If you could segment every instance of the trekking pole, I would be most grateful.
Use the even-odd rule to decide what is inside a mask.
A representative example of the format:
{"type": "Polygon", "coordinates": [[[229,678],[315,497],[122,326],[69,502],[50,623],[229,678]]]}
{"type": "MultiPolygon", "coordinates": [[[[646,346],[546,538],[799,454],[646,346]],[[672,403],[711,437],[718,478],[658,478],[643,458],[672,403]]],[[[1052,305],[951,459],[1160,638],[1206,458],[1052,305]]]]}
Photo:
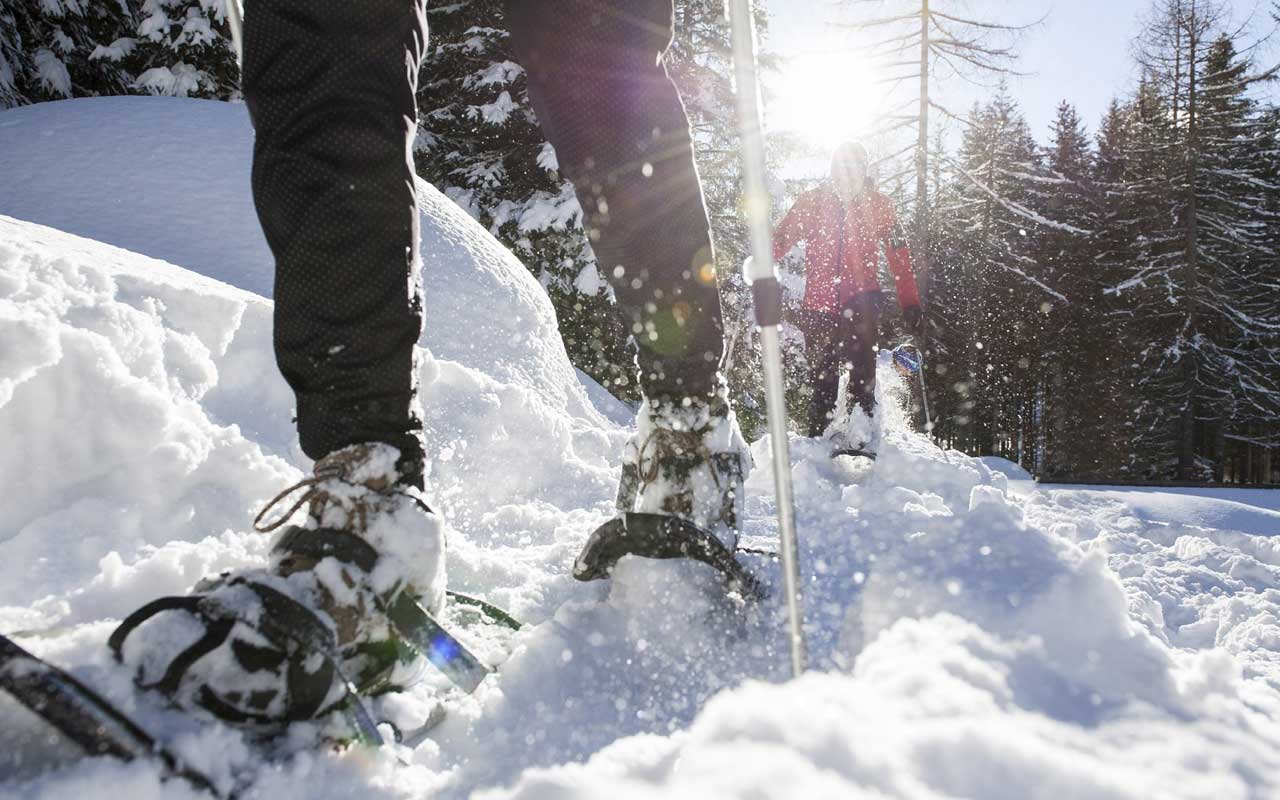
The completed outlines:
{"type": "Polygon", "coordinates": [[[728,0],[735,66],[737,107],[742,140],[746,209],[751,233],[752,255],[747,277],[751,281],[756,321],[760,329],[768,416],[781,544],[783,583],[787,604],[792,674],[798,676],[804,671],[806,658],[790,464],[781,344],[779,331],[782,315],[782,293],[773,262],[760,95],[756,71],[754,22],[750,0],[728,0]]]}
{"type": "Polygon", "coordinates": [[[925,430],[927,438],[942,452],[945,463],[950,463],[947,450],[937,439],[934,434],[934,427],[928,403],[927,390],[924,374],[926,362],[924,358],[925,346],[924,336],[912,334],[912,338],[915,343],[918,354],[919,368],[917,373],[920,386],[922,406],[926,424],[925,430]]]}
{"type": "Polygon", "coordinates": [[[925,429],[927,435],[932,439],[934,426],[932,421],[928,402],[926,386],[924,374],[925,368],[925,362],[924,357],[925,347],[922,335],[918,337],[912,335],[915,340],[918,353],[919,361],[918,379],[920,384],[922,406],[926,424],[925,429]]]}
{"type": "Polygon", "coordinates": [[[236,54],[238,65],[243,66],[243,21],[240,0],[224,0],[226,8],[226,16],[236,54]]]}

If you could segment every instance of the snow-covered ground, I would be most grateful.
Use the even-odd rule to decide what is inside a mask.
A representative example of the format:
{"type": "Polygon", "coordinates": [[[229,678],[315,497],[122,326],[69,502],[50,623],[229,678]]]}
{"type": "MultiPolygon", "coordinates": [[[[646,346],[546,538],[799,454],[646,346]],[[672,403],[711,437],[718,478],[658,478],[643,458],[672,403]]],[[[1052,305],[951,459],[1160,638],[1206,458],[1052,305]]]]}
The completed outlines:
{"type": "MultiPolygon", "coordinates": [[[[530,623],[500,671],[419,747],[304,755],[260,769],[248,795],[267,798],[559,797],[894,798],[1267,798],[1280,794],[1280,495],[1039,487],[955,452],[944,453],[886,413],[883,450],[876,467],[826,456],[813,441],[792,440],[812,673],[789,681],[777,601],[743,612],[716,603],[698,566],[624,561],[611,585],[574,583],[568,567],[590,529],[608,518],[623,440],[620,409],[583,382],[567,361],[550,306],[530,275],[456,207],[428,188],[422,197],[428,319],[421,379],[427,412],[432,501],[451,519],[450,584],[500,603],[530,623]]],[[[107,656],[104,641],[118,619],[149,598],[187,590],[202,574],[263,561],[268,541],[247,531],[254,510],[308,467],[292,442],[292,398],[272,365],[266,256],[253,223],[245,162],[251,136],[240,107],[184,100],[120,98],[68,101],[0,113],[0,174],[26,176],[0,185],[0,630],[146,716],[149,708],[107,656]]],[[[0,797],[192,796],[186,785],[160,782],[154,766],[94,760],[0,783],[0,797]]],[[[213,725],[174,744],[184,755],[221,777],[254,761],[236,732],[213,725]]],[[[747,544],[774,547],[772,480],[762,467],[749,480],[747,544]]],[[[894,374],[886,365],[880,383],[892,403],[894,374]]],[[[768,441],[753,445],[757,465],[768,465],[768,441]]],[[[407,711],[428,697],[425,688],[402,699],[407,711]]]]}

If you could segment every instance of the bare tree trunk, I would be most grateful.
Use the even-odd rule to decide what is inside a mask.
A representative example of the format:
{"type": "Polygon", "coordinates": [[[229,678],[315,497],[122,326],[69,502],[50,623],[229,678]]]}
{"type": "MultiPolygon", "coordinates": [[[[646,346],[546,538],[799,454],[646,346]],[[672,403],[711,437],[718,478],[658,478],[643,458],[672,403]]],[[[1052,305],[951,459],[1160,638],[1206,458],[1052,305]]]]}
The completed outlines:
{"type": "Polygon", "coordinates": [[[1272,464],[1274,449],[1269,447],[1263,449],[1260,454],[1261,482],[1266,483],[1271,483],[1273,478],[1272,471],[1272,464]]]}
{"type": "MultiPolygon", "coordinates": [[[[1186,290],[1184,296],[1187,319],[1187,336],[1194,337],[1197,330],[1197,299],[1199,292],[1198,253],[1198,220],[1197,191],[1199,159],[1197,90],[1198,24],[1196,13],[1195,0],[1191,0],[1190,14],[1187,21],[1188,45],[1187,150],[1186,239],[1185,243],[1186,275],[1186,290]]],[[[1185,399],[1181,414],[1178,459],[1180,477],[1191,480],[1195,461],[1195,426],[1199,360],[1191,349],[1184,355],[1183,374],[1185,399]]]]}
{"type": "Polygon", "coordinates": [[[920,117],[918,126],[916,212],[916,269],[921,278],[922,287],[929,286],[929,218],[927,169],[928,165],[929,101],[929,32],[930,24],[929,0],[922,0],[921,11],[920,91],[920,117]]]}

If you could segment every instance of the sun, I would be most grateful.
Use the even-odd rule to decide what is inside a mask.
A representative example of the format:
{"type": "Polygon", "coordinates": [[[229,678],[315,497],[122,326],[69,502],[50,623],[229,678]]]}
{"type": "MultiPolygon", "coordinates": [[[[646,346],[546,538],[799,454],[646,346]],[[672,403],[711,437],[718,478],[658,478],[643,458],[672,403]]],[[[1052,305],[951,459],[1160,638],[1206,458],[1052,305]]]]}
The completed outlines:
{"type": "Polygon", "coordinates": [[[795,56],[786,60],[781,70],[767,82],[771,92],[767,113],[767,123],[770,130],[792,132],[813,143],[830,149],[843,140],[865,137],[873,133],[882,112],[884,93],[873,68],[853,49],[795,56]]]}

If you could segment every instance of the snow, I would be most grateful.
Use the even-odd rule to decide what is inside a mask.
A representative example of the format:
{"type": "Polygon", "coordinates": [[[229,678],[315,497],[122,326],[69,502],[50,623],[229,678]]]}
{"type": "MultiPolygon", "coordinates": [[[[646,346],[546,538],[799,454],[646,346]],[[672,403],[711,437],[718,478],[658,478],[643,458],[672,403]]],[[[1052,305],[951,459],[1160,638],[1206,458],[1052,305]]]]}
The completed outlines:
{"type": "Polygon", "coordinates": [[[165,97],[85,98],[20,107],[0,114],[0,212],[165,260],[268,298],[272,295],[272,259],[251,203],[244,202],[249,190],[252,133],[245,106],[165,97]]]}
{"type": "MultiPolygon", "coordinates": [[[[549,303],[533,277],[462,211],[436,192],[423,191],[423,244],[428,322],[421,369],[430,457],[429,500],[450,520],[450,585],[500,603],[528,622],[504,666],[418,747],[301,755],[256,772],[247,796],[294,798],[807,797],[898,798],[1263,798],[1280,792],[1280,501],[1275,493],[1036,486],[1006,465],[944,452],[904,425],[895,370],[881,364],[880,455],[873,468],[858,459],[830,459],[818,441],[791,439],[811,673],[789,681],[777,597],[752,610],[717,597],[701,565],[624,560],[610,585],[575,583],[569,568],[588,531],[610,517],[628,411],[582,381],[566,359],[549,303]]],[[[0,113],[0,162],[22,180],[0,185],[0,473],[0,630],[87,681],[164,731],[174,716],[131,691],[127,674],[109,661],[104,641],[121,616],[160,594],[184,592],[208,572],[263,563],[267,540],[248,531],[252,512],[308,468],[292,441],[292,398],[271,361],[270,300],[252,290],[269,281],[265,248],[254,237],[246,169],[250,133],[240,107],[159,97],[59,102],[0,113]]],[[[197,796],[180,782],[161,783],[154,766],[95,759],[0,783],[0,796],[55,798],[126,794],[138,800],[197,796]]],[[[257,758],[234,729],[197,725],[173,733],[175,748],[223,782],[257,758]]],[[[777,548],[768,439],[753,443],[744,544],[777,548]]],[[[394,699],[401,714],[419,713],[431,698],[429,685],[394,699]]],[[[777,567],[759,556],[751,565],[777,585],[777,567]]]]}
{"type": "Polygon", "coordinates": [[[35,52],[34,63],[43,88],[51,93],[55,92],[65,97],[71,97],[71,79],[67,68],[63,61],[51,50],[47,48],[40,48],[35,52]]]}
{"type": "Polygon", "coordinates": [[[1002,473],[1012,480],[1029,480],[1033,477],[1028,471],[1015,462],[1003,458],[990,456],[977,459],[989,468],[1002,473]]]}
{"type": "Polygon", "coordinates": [[[97,45],[88,58],[92,61],[102,58],[115,62],[127,57],[136,48],[136,39],[125,37],[114,40],[110,45],[97,45]]]}
{"type": "Polygon", "coordinates": [[[185,98],[191,94],[199,91],[201,84],[208,84],[212,83],[204,72],[181,61],[169,67],[162,66],[149,69],[140,74],[135,81],[135,88],[144,89],[151,93],[185,98]]]}

